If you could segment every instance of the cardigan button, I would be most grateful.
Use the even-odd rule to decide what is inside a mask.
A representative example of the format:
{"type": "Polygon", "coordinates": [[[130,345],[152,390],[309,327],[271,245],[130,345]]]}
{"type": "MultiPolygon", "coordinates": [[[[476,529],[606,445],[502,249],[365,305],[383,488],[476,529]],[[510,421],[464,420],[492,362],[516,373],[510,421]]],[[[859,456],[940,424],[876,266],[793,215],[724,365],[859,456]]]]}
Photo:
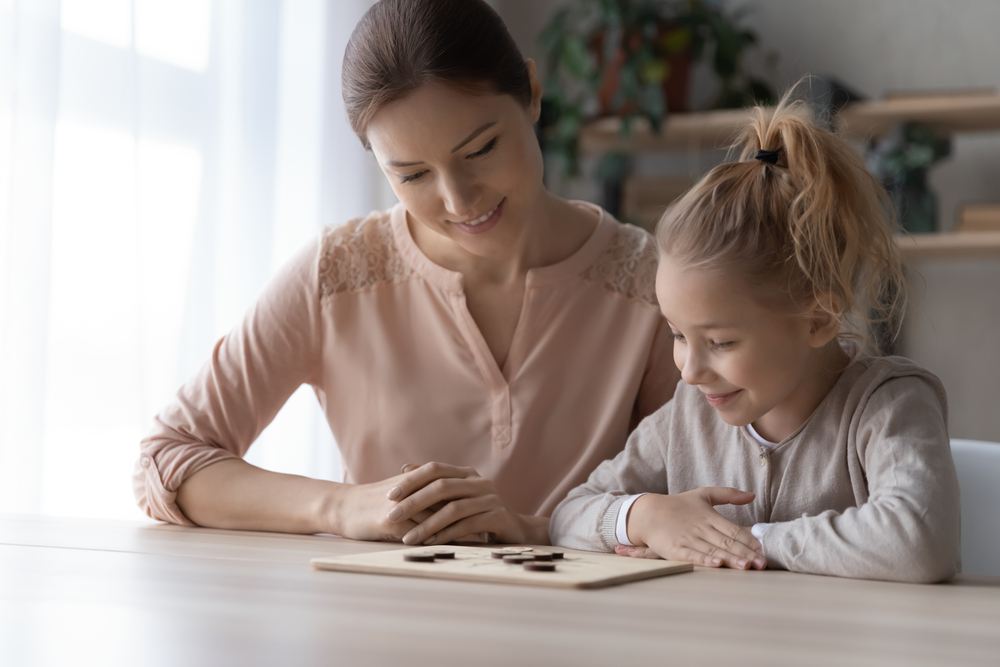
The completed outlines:
{"type": "Polygon", "coordinates": [[[148,456],[143,456],[140,461],[141,465],[144,467],[148,468],[150,464],[150,460],[148,456]]]}

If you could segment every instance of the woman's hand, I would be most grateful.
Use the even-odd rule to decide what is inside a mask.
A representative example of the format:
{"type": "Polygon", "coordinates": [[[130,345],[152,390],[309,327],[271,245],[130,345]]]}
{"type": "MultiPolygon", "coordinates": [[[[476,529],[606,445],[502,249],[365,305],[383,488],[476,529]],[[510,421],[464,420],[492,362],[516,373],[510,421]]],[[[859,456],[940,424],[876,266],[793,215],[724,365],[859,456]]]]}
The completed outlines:
{"type": "Polygon", "coordinates": [[[753,501],[754,494],[730,488],[715,487],[698,489],[675,495],[648,494],[637,499],[630,509],[627,519],[627,532],[635,547],[619,546],[615,553],[642,558],[663,558],[690,562],[707,567],[719,567],[723,565],[737,569],[764,569],[766,565],[760,542],[751,534],[750,529],[731,523],[714,510],[714,506],[724,504],[742,505],[753,501]]]}
{"type": "Polygon", "coordinates": [[[497,493],[491,481],[482,477],[473,469],[434,462],[418,466],[407,466],[397,484],[387,491],[385,498],[393,502],[394,506],[385,516],[386,521],[403,529],[403,542],[407,544],[442,544],[480,533],[490,533],[497,542],[512,543],[548,544],[548,517],[522,516],[507,507],[497,493]]]}
{"type": "Polygon", "coordinates": [[[393,521],[387,519],[387,515],[397,504],[388,500],[390,490],[400,485],[406,478],[405,473],[371,484],[343,485],[343,495],[336,503],[335,515],[341,518],[336,523],[339,527],[332,531],[346,538],[373,541],[399,541],[420,522],[432,516],[433,511],[423,509],[405,520],[393,521]]]}

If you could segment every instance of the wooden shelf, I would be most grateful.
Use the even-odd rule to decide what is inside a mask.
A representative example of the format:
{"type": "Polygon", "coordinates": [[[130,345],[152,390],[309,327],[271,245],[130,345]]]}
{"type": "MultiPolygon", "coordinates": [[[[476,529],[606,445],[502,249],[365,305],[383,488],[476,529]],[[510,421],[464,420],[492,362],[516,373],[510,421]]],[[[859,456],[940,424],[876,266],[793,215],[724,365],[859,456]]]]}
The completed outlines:
{"type": "Polygon", "coordinates": [[[914,122],[933,126],[947,132],[1000,130],[1000,94],[978,94],[972,95],[908,97],[855,104],[843,110],[838,116],[838,123],[847,136],[858,139],[882,134],[900,122],[914,122]]]}
{"type": "Polygon", "coordinates": [[[582,130],[579,143],[582,154],[598,154],[610,151],[638,152],[725,147],[735,139],[737,134],[745,128],[750,116],[749,110],[741,109],[670,115],[660,134],[654,134],[645,118],[633,121],[629,138],[625,140],[620,137],[621,121],[617,118],[604,118],[590,124],[582,130]]]}
{"type": "Polygon", "coordinates": [[[949,233],[910,235],[897,235],[896,239],[903,254],[908,260],[952,259],[1000,258],[1000,232],[967,232],[963,233],[949,233]]]}
{"type": "MultiPolygon", "coordinates": [[[[848,137],[859,139],[883,133],[898,123],[909,121],[932,125],[946,132],[1000,130],[1000,94],[976,94],[971,95],[912,97],[857,103],[843,110],[838,116],[838,123],[848,137]]],[[[579,143],[582,154],[598,154],[610,151],[643,152],[726,147],[736,139],[749,120],[750,110],[740,109],[669,115],[661,134],[654,134],[644,119],[634,120],[628,140],[620,137],[621,121],[616,118],[607,118],[596,121],[583,129],[579,143]]]]}

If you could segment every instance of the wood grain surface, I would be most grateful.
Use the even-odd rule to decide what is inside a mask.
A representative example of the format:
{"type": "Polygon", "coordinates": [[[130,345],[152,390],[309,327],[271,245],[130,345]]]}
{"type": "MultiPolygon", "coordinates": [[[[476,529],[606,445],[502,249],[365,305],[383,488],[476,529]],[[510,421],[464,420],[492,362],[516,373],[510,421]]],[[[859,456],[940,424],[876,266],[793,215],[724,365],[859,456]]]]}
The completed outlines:
{"type": "Polygon", "coordinates": [[[1000,578],[959,576],[952,583],[927,586],[830,578],[777,571],[749,572],[695,568],[694,572],[595,590],[565,590],[317,571],[309,567],[310,558],[399,549],[401,545],[355,542],[334,537],[226,531],[138,523],[0,516],[0,665],[158,665],[602,665],[627,663],[685,665],[996,665],[1000,654],[1000,578]]]}

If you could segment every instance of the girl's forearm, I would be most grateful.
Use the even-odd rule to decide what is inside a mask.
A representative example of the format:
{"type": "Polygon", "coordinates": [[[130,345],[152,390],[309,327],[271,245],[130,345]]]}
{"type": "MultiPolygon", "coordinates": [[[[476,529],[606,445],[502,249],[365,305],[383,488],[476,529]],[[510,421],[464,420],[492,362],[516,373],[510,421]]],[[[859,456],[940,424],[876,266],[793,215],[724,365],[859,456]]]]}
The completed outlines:
{"type": "Polygon", "coordinates": [[[178,490],[176,502],[185,515],[194,523],[205,527],[310,534],[327,532],[340,533],[339,510],[350,485],[263,470],[240,459],[230,459],[213,464],[188,477],[178,490]]]}

